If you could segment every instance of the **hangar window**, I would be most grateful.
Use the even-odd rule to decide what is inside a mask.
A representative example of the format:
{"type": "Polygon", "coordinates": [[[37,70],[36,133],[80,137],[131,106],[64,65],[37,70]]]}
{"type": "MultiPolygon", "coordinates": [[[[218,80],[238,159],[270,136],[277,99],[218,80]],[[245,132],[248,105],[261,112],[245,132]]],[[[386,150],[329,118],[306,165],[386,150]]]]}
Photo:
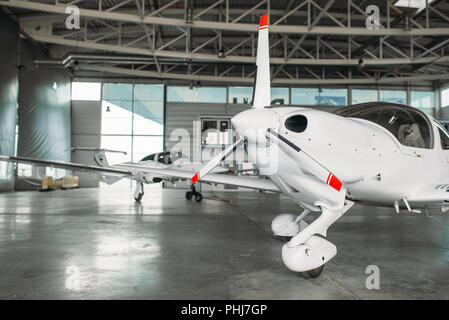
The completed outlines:
{"type": "Polygon", "coordinates": [[[304,132],[306,130],[308,121],[306,117],[302,115],[294,115],[286,120],[285,123],[285,127],[289,130],[298,133],[304,132]]]}
{"type": "Polygon", "coordinates": [[[99,101],[101,97],[101,83],[81,82],[72,82],[71,91],[71,99],[74,100],[95,101],[99,101]]]}
{"type": "Polygon", "coordinates": [[[376,103],[368,103],[364,104],[356,105],[340,111],[337,113],[342,116],[364,119],[375,123],[383,127],[396,137],[399,142],[406,146],[418,148],[425,148],[429,149],[433,147],[433,138],[431,126],[429,121],[423,112],[411,107],[400,105],[387,105],[376,103]]]}
{"type": "Polygon", "coordinates": [[[433,115],[435,106],[435,93],[432,91],[411,91],[410,94],[410,99],[411,97],[410,104],[412,106],[418,108],[430,115],[433,115]]]}
{"type": "Polygon", "coordinates": [[[252,100],[253,91],[253,87],[235,87],[231,86],[228,90],[229,94],[228,95],[229,103],[238,104],[250,104],[252,100]]]}
{"type": "Polygon", "coordinates": [[[446,88],[440,91],[441,104],[441,108],[440,112],[441,112],[440,116],[444,119],[449,119],[449,88],[446,88]]]}
{"type": "Polygon", "coordinates": [[[361,89],[352,89],[351,92],[352,96],[352,100],[351,104],[356,104],[370,102],[378,101],[378,92],[377,90],[361,89]]]}
{"type": "Polygon", "coordinates": [[[312,105],[343,106],[347,106],[347,89],[338,89],[322,88],[321,90],[317,88],[292,88],[291,94],[292,96],[292,104],[299,105],[312,105]]]}
{"type": "Polygon", "coordinates": [[[400,90],[379,90],[379,101],[397,103],[406,104],[407,102],[406,91],[400,90]]]}
{"type": "Polygon", "coordinates": [[[317,105],[319,100],[319,92],[318,88],[292,88],[291,91],[292,101],[291,103],[295,105],[317,105]]]}
{"type": "Polygon", "coordinates": [[[289,104],[289,88],[285,88],[273,87],[275,88],[271,88],[271,93],[270,91],[271,97],[271,104],[289,104]]]}
{"type": "Polygon", "coordinates": [[[108,159],[111,164],[128,161],[137,161],[150,154],[162,151],[163,147],[164,117],[164,86],[152,84],[105,83],[103,86],[103,98],[101,106],[102,112],[101,117],[101,147],[109,149],[128,152],[126,156],[118,153],[112,153],[108,154],[108,159]]]}
{"type": "MultiPolygon", "coordinates": [[[[228,103],[239,104],[251,104],[253,96],[253,87],[234,86],[230,86],[228,90],[228,103]]],[[[290,104],[289,97],[289,88],[272,87],[270,92],[271,94],[271,104],[290,104]]]]}
{"type": "Polygon", "coordinates": [[[226,103],[226,88],[222,87],[193,87],[191,88],[187,86],[167,86],[167,102],[184,102],[207,103],[226,103]]]}

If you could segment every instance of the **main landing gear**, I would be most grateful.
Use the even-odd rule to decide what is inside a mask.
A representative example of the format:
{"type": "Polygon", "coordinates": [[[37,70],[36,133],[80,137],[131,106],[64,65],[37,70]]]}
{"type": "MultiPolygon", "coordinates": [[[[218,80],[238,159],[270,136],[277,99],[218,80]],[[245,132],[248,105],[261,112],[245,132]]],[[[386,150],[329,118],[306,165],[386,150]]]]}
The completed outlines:
{"type": "Polygon", "coordinates": [[[310,225],[302,220],[310,212],[306,209],[301,215],[297,216],[290,214],[282,214],[276,217],[272,223],[272,230],[275,236],[280,237],[292,237],[282,248],[282,259],[287,268],[308,278],[317,278],[322,272],[325,264],[333,258],[337,252],[336,246],[324,238],[326,235],[328,227],[344,214],[354,203],[348,199],[340,209],[329,209],[321,206],[321,215],[313,221],[310,225]]]}
{"type": "Polygon", "coordinates": [[[192,184],[191,189],[191,190],[186,192],[185,196],[187,200],[192,200],[193,196],[196,202],[201,202],[203,198],[202,194],[196,191],[195,185],[192,184]]]}
{"type": "Polygon", "coordinates": [[[141,183],[137,182],[137,184],[136,189],[134,194],[134,198],[136,202],[140,202],[141,201],[144,194],[144,187],[143,183],[141,183]]]}

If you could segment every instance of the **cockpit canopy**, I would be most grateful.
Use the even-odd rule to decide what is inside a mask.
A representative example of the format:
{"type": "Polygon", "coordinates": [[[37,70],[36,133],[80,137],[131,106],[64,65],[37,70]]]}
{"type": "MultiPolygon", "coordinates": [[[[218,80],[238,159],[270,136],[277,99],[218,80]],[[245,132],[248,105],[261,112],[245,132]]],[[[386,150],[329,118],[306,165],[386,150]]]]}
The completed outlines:
{"type": "Polygon", "coordinates": [[[338,111],[337,114],[341,116],[363,119],[373,122],[381,126],[390,132],[402,144],[410,147],[432,149],[434,144],[432,125],[426,114],[418,109],[405,105],[381,102],[373,102],[353,105],[338,111]]]}
{"type": "Polygon", "coordinates": [[[151,154],[147,156],[140,160],[141,162],[150,160],[165,164],[172,164],[173,162],[174,161],[180,157],[180,155],[177,157],[173,157],[173,155],[169,152],[159,152],[161,153],[157,153],[151,154]]]}

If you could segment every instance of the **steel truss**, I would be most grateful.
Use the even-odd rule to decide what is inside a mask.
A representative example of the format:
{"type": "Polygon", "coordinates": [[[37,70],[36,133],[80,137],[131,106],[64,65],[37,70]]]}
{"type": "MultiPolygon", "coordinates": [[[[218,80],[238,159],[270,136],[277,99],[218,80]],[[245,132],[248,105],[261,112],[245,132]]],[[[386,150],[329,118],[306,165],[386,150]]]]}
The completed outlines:
{"type": "Polygon", "coordinates": [[[335,0],[313,0],[276,2],[268,0],[243,2],[240,6],[230,0],[209,1],[207,5],[195,5],[194,0],[65,0],[7,0],[0,3],[12,15],[16,16],[23,32],[36,41],[54,45],[52,49],[60,55],[74,50],[85,53],[108,53],[121,54],[117,59],[103,62],[82,61],[76,65],[75,70],[85,70],[163,79],[181,79],[193,81],[213,81],[239,83],[252,83],[257,42],[257,22],[260,15],[266,12],[270,14],[270,50],[273,82],[281,84],[331,84],[388,83],[445,80],[449,78],[449,56],[445,51],[449,43],[449,5],[443,1],[427,3],[426,8],[417,14],[411,14],[393,5],[393,0],[380,1],[380,29],[369,30],[365,24],[368,14],[364,12],[369,1],[335,0]],[[66,9],[70,4],[80,7],[80,30],[68,30],[65,25],[66,9]],[[128,63],[125,56],[139,56],[148,58],[141,63],[128,63]]]}

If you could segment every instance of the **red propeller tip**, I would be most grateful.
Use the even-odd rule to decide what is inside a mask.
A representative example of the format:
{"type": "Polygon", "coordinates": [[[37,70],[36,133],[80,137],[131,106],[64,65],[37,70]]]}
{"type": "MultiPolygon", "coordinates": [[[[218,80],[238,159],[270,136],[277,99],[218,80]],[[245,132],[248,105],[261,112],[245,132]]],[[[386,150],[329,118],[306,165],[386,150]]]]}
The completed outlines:
{"type": "Polygon", "coordinates": [[[259,29],[268,28],[268,14],[265,14],[261,16],[260,22],[259,29]]]}

